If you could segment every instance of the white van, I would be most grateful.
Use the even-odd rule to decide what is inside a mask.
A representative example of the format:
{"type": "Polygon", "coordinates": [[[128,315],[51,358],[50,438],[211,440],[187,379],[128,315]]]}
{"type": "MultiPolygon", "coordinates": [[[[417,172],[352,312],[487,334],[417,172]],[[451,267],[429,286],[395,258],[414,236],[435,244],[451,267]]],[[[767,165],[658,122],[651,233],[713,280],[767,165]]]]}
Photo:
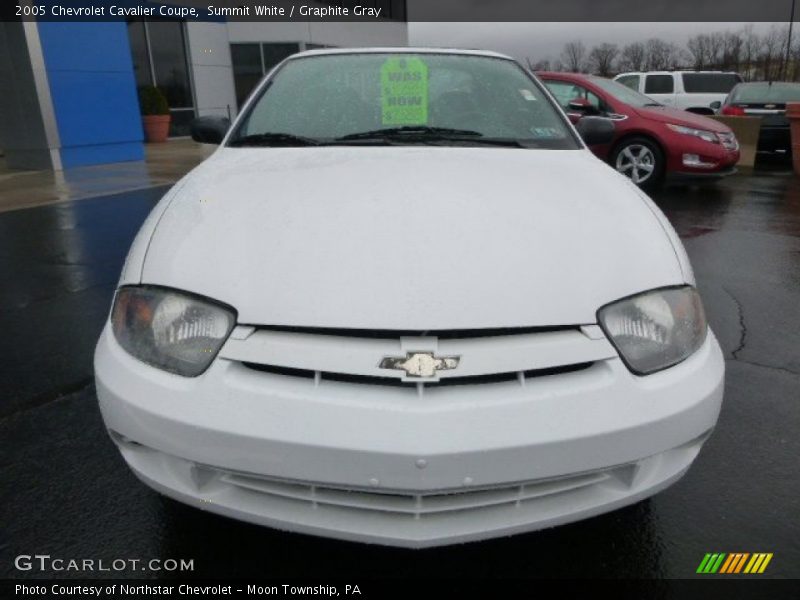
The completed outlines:
{"type": "Polygon", "coordinates": [[[653,71],[651,72],[631,72],[618,75],[613,79],[634,90],[644,94],[665,105],[700,114],[714,114],[716,109],[710,105],[716,102],[722,103],[727,95],[734,86],[743,81],[740,74],[733,72],[711,71],[653,71]]]}

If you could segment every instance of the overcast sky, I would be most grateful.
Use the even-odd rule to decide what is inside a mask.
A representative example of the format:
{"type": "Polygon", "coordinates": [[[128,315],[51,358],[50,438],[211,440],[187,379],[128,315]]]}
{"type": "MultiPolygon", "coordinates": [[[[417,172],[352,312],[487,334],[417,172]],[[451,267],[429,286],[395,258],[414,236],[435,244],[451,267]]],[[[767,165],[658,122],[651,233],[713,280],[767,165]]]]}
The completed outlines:
{"type": "MultiPolygon", "coordinates": [[[[643,41],[651,37],[658,37],[684,46],[687,39],[700,33],[741,29],[747,23],[668,23],[658,22],[636,23],[605,23],[601,22],[543,23],[536,22],[516,23],[464,23],[412,22],[408,24],[410,45],[488,49],[508,54],[524,62],[527,56],[534,62],[547,58],[557,60],[566,42],[581,40],[587,48],[602,42],[612,42],[621,46],[634,41],[643,41]]],[[[754,32],[761,33],[769,30],[771,26],[786,24],[753,23],[754,32]]],[[[799,28],[795,24],[796,34],[799,28]]]]}

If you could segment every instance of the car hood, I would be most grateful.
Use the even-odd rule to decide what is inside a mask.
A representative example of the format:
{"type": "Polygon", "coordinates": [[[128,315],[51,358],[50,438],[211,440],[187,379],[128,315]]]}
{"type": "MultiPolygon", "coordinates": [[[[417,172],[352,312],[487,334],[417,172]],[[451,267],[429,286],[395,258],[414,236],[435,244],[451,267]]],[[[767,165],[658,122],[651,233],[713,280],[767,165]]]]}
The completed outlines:
{"type": "Polygon", "coordinates": [[[597,309],[608,302],[647,289],[682,283],[685,279],[675,249],[653,207],[633,185],[587,151],[428,147],[223,148],[185,178],[155,227],[142,268],[141,282],[183,289],[228,303],[237,309],[239,324],[426,330],[595,323],[597,309]]]}
{"type": "Polygon", "coordinates": [[[645,107],[641,108],[635,108],[636,113],[643,118],[661,122],[670,123],[721,133],[731,132],[732,130],[726,125],[709,117],[670,107],[645,107]]]}

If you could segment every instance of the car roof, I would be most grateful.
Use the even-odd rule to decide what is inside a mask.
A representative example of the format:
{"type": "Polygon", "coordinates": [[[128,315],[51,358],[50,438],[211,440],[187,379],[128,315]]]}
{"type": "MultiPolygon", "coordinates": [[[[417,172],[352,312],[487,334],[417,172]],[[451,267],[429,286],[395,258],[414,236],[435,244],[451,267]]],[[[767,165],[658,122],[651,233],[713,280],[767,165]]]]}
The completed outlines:
{"type": "Polygon", "coordinates": [[[568,80],[588,80],[597,77],[593,75],[582,73],[551,71],[536,71],[535,73],[537,77],[544,78],[558,78],[568,80]]]}
{"type": "Polygon", "coordinates": [[[737,85],[737,87],[757,87],[780,86],[800,86],[800,83],[796,82],[776,81],[772,81],[768,82],[764,81],[758,82],[742,82],[737,85]]]}
{"type": "Polygon", "coordinates": [[[369,47],[367,48],[324,48],[308,50],[294,54],[289,58],[299,58],[313,56],[349,54],[390,53],[396,54],[398,53],[419,54],[442,54],[465,55],[480,56],[504,59],[509,60],[515,60],[511,57],[497,52],[475,49],[444,48],[430,47],[369,47]]]}
{"type": "Polygon", "coordinates": [[[697,70],[685,69],[684,70],[662,71],[644,71],[626,72],[616,75],[614,78],[631,75],[662,75],[685,74],[706,74],[729,75],[738,75],[738,73],[733,71],[702,70],[697,70]]]}

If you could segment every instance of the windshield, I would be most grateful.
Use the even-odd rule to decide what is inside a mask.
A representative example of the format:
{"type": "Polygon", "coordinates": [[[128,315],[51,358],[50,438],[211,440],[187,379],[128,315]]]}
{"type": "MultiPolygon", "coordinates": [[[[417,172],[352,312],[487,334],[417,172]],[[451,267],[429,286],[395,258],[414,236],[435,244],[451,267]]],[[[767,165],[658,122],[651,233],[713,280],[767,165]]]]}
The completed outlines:
{"type": "Polygon", "coordinates": [[[741,85],[735,88],[730,99],[730,103],[778,103],[795,102],[800,101],[800,84],[788,83],[760,83],[758,84],[749,84],[741,85]]]}
{"type": "Polygon", "coordinates": [[[572,149],[581,147],[561,114],[532,78],[513,61],[473,55],[390,53],[355,53],[311,56],[289,60],[275,75],[252,105],[228,143],[233,146],[260,141],[267,145],[276,144],[313,145],[317,143],[401,143],[405,144],[452,143],[462,145],[478,145],[493,141],[511,141],[522,147],[572,149]]]}
{"type": "Polygon", "coordinates": [[[640,93],[618,82],[600,77],[591,77],[591,82],[620,102],[638,108],[649,106],[660,106],[662,105],[651,98],[640,93]]]}

